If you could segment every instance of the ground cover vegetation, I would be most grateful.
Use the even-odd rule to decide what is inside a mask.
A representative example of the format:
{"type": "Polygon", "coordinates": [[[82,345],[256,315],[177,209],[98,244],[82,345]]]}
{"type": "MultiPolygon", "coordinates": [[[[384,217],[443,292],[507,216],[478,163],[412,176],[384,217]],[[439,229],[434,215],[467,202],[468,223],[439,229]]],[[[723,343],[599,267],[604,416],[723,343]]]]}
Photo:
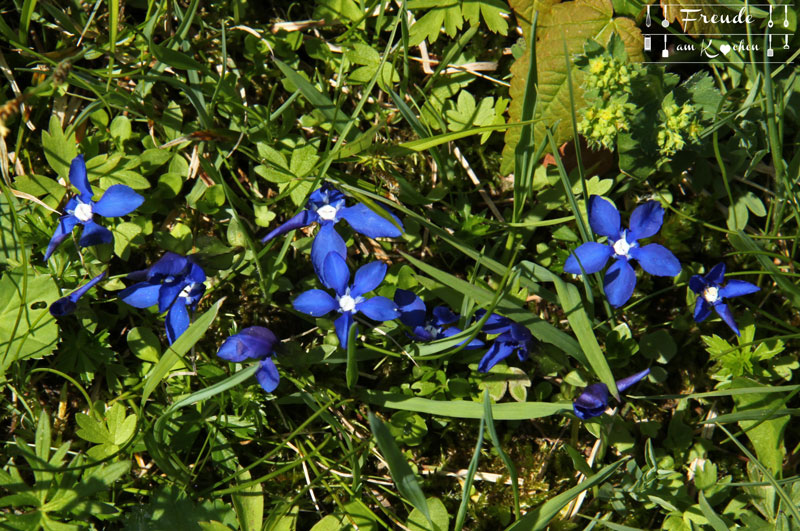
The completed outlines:
{"type": "Polygon", "coordinates": [[[800,288],[795,260],[800,222],[796,12],[793,5],[745,6],[750,19],[743,38],[726,26],[738,9],[705,5],[696,21],[682,23],[675,7],[611,0],[318,0],[307,3],[181,0],[0,0],[0,415],[0,524],[4,529],[335,530],[729,529],[800,529],[797,413],[800,288]],[[660,53],[647,52],[650,26],[664,27],[676,44],[660,53]],[[716,58],[691,63],[690,44],[703,42],[716,58]]]}

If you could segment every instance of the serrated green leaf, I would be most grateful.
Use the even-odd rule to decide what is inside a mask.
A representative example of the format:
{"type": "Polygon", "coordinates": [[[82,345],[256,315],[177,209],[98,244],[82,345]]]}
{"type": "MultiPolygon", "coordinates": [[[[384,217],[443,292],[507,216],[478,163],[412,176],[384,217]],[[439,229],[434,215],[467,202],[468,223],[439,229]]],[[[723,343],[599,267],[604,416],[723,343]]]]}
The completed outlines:
{"type": "Polygon", "coordinates": [[[69,135],[65,135],[61,128],[59,119],[54,115],[50,117],[49,127],[49,131],[42,131],[42,146],[46,159],[58,176],[68,182],[68,175],[71,162],[78,154],[77,144],[74,133],[69,135]]]}
{"type": "Polygon", "coordinates": [[[96,420],[90,416],[82,413],[77,413],[74,418],[79,427],[76,433],[80,438],[89,442],[100,444],[108,443],[113,444],[113,438],[106,427],[103,422],[96,420]]]}

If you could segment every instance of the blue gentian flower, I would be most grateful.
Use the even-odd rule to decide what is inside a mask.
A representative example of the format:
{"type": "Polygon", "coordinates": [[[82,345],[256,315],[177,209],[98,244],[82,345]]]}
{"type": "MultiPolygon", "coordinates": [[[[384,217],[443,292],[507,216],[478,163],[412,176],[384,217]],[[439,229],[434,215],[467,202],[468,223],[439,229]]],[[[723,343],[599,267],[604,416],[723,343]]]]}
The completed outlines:
{"type": "MultiPolygon", "coordinates": [[[[574,414],[582,420],[599,416],[607,409],[610,396],[607,385],[603,383],[597,383],[587,386],[584,390],[575,400],[573,404],[574,414]]],[[[645,377],[650,373],[650,368],[623,379],[616,381],[616,385],[620,393],[624,392],[645,377]]]]}
{"type": "Polygon", "coordinates": [[[55,317],[62,317],[73,313],[77,307],[77,301],[90,289],[102,280],[107,276],[107,271],[104,271],[76,290],[69,295],[61,298],[52,303],[49,308],[50,313],[55,317]]]}
{"type": "Polygon", "coordinates": [[[279,340],[271,330],[260,326],[253,326],[244,329],[225,340],[216,355],[230,362],[241,362],[247,359],[257,359],[261,360],[258,368],[255,374],[256,378],[263,389],[268,392],[272,392],[277,386],[279,382],[279,374],[271,357],[279,340]]]}
{"type": "Polygon", "coordinates": [[[206,274],[200,266],[191,258],[168,252],[147,270],[130,274],[127,278],[144,278],[144,280],[125,289],[120,294],[120,298],[129,305],[139,308],[146,308],[158,303],[159,313],[167,312],[166,329],[168,339],[171,345],[190,325],[189,310],[193,310],[205,291],[206,274]]]}
{"type": "MultiPolygon", "coordinates": [[[[400,320],[411,329],[414,339],[425,342],[450,337],[463,332],[459,327],[451,326],[459,320],[459,316],[443,305],[433,308],[431,315],[427,315],[427,309],[423,301],[411,291],[397,288],[394,295],[394,301],[397,305],[400,313],[400,320]]],[[[463,348],[469,350],[482,347],[484,343],[477,339],[473,339],[463,348]]]]}
{"type": "Polygon", "coordinates": [[[721,286],[726,268],[724,263],[719,263],[704,277],[697,275],[692,276],[689,282],[689,287],[698,295],[694,315],[695,321],[699,323],[706,319],[710,315],[712,307],[726,324],[739,336],[740,332],[735,322],[732,314],[727,304],[722,301],[725,299],[750,294],[761,290],[758,286],[745,281],[734,279],[729,280],[725,286],[721,286]]]}
{"type": "MultiPolygon", "coordinates": [[[[530,351],[533,346],[534,339],[530,331],[525,327],[504,316],[491,314],[485,323],[482,330],[489,334],[500,334],[495,338],[493,343],[479,363],[478,372],[486,373],[494,366],[512,354],[516,352],[519,360],[524,361],[529,358],[530,351]]],[[[475,320],[480,320],[487,311],[480,310],[475,313],[475,320]]]]}
{"type": "Polygon", "coordinates": [[[345,197],[343,193],[331,187],[328,183],[324,184],[310,195],[306,208],[272,231],[262,239],[262,244],[292,230],[308,226],[316,222],[320,224],[320,228],[312,244],[311,259],[318,277],[329,252],[335,252],[346,258],[347,252],[345,242],[333,227],[341,219],[346,220],[355,231],[371,238],[388,237],[399,237],[402,233],[402,225],[399,219],[392,215],[398,226],[372,211],[366,205],[359,203],[349,207],[345,207],[345,197]]]}
{"type": "Polygon", "coordinates": [[[608,237],[608,243],[588,242],[579,246],[565,262],[564,272],[581,275],[582,271],[589,274],[601,271],[611,256],[616,260],[608,269],[604,277],[604,290],[611,305],[617,308],[627,302],[633,293],[636,282],[636,274],[628,260],[636,259],[645,271],[653,275],[673,277],[679,274],[681,270],[680,262],[669,250],[658,244],[639,245],[638,240],[653,236],[660,230],[663,220],[664,210],[657,201],[649,201],[637,207],[631,215],[629,230],[623,229],[619,212],[611,202],[599,196],[591,196],[588,208],[590,226],[597,234],[608,237]]]}
{"type": "Polygon", "coordinates": [[[376,321],[385,321],[395,319],[400,315],[395,303],[383,296],[377,296],[366,299],[363,295],[375,289],[384,279],[387,268],[386,263],[374,261],[363,266],[357,270],[353,284],[349,287],[350,272],[344,258],[338,252],[330,252],[324,260],[320,277],[321,283],[335,292],[335,297],[320,289],[313,289],[300,294],[292,304],[297,311],[316,317],[323,316],[335,310],[342,314],[333,322],[342,348],[347,348],[349,330],[354,321],[354,315],[359,312],[376,321]]]}
{"type": "Polygon", "coordinates": [[[78,155],[72,160],[69,175],[70,183],[79,190],[79,195],[70,199],[65,208],[67,214],[61,217],[45,253],[44,260],[47,261],[57,247],[69,236],[76,225],[83,225],[83,232],[78,243],[81,247],[85,247],[112,242],[114,237],[109,230],[93,221],[95,214],[105,217],[119,217],[130,213],[140,206],[145,199],[128,186],[120,184],[112,185],[97,202],[92,202],[93,192],[88,180],[86,168],[83,155],[78,155]]]}

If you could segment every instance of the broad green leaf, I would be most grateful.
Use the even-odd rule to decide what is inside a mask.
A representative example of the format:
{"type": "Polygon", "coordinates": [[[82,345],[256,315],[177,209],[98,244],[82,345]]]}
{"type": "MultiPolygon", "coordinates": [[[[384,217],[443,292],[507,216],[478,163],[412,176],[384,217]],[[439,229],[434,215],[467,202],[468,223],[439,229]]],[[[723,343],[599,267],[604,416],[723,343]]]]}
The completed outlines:
{"type": "MultiPolygon", "coordinates": [[[[410,397],[400,394],[375,391],[362,393],[364,401],[392,409],[398,409],[412,411],[446,417],[483,419],[483,408],[482,404],[470,401],[454,400],[449,401],[428,399],[419,397],[410,397]]],[[[492,417],[497,420],[522,420],[545,417],[572,411],[572,402],[509,402],[492,405],[492,417]]]]}
{"type": "MultiPolygon", "coordinates": [[[[262,487],[260,483],[256,483],[236,493],[232,494],[232,498],[239,522],[241,531],[258,531],[262,528],[262,524],[264,511],[264,497],[262,487]]],[[[244,483],[248,482],[251,478],[250,472],[241,468],[238,477],[239,482],[244,483]]]]}
{"type": "MultiPolygon", "coordinates": [[[[582,53],[588,38],[606,44],[614,32],[621,38],[631,61],[643,61],[643,38],[634,21],[623,17],[614,18],[613,8],[610,0],[577,0],[551,6],[540,14],[536,30],[536,59],[538,87],[534,131],[534,140],[544,139],[546,128],[556,126],[553,133],[557,146],[572,139],[572,113],[567,71],[572,55],[582,53]]],[[[511,66],[512,79],[509,94],[512,100],[509,110],[509,122],[520,122],[530,59],[528,51],[511,66]]],[[[505,174],[512,172],[514,160],[514,151],[519,139],[519,130],[511,129],[506,135],[501,172],[505,174]]],[[[583,107],[582,72],[572,67],[571,72],[575,110],[583,107]]],[[[527,3],[520,2],[514,7],[520,12],[529,14],[531,10],[527,3]]]]}
{"type": "Polygon", "coordinates": [[[432,521],[429,523],[422,512],[415,508],[409,516],[406,526],[411,531],[448,531],[450,517],[445,506],[439,498],[431,497],[426,500],[429,513],[432,521]]]}
{"type": "Polygon", "coordinates": [[[344,529],[343,525],[343,519],[341,516],[327,515],[319,521],[312,527],[310,531],[340,531],[344,529]]]}
{"type": "Polygon", "coordinates": [[[47,161],[59,177],[69,182],[68,175],[71,162],[78,154],[77,144],[74,134],[69,135],[65,135],[61,128],[60,122],[54,114],[50,119],[49,126],[49,131],[42,131],[42,147],[47,161]]]}
{"type": "Polygon", "coordinates": [[[391,476],[400,494],[404,497],[417,509],[422,513],[427,521],[432,521],[425,497],[414,474],[390,433],[386,425],[371,412],[369,412],[369,424],[376,442],[387,463],[391,476]]]}
{"type": "Polygon", "coordinates": [[[206,332],[214,320],[224,299],[221,299],[201,316],[180,336],[175,341],[156,365],[147,375],[142,393],[142,403],[144,403],[155,388],[167,374],[176,361],[184,356],[206,332]]]}
{"type": "Polygon", "coordinates": [[[17,270],[5,272],[0,280],[0,378],[14,361],[29,358],[40,358],[50,353],[55,349],[58,338],[58,325],[48,310],[49,305],[60,297],[56,284],[49,275],[42,274],[34,275],[32,270],[26,275],[17,270]]]}
{"type": "MultiPolygon", "coordinates": [[[[753,446],[760,462],[774,474],[779,474],[782,469],[783,460],[786,453],[783,434],[790,418],[788,415],[766,420],[739,421],[739,426],[745,431],[753,446]]],[[[767,413],[782,406],[784,402],[780,397],[765,395],[750,394],[746,395],[733,396],[737,412],[750,411],[759,414],[762,419],[766,417],[767,413]]],[[[755,381],[743,378],[738,378],[731,383],[733,388],[749,387],[757,383],[755,381]]]]}
{"type": "Polygon", "coordinates": [[[20,236],[14,229],[13,215],[10,209],[17,208],[17,216],[30,210],[26,206],[22,206],[20,202],[16,202],[16,206],[7,202],[5,194],[0,193],[0,266],[5,266],[21,264],[22,260],[23,246],[20,236]]]}
{"type": "Polygon", "coordinates": [[[88,415],[81,413],[76,413],[75,418],[79,428],[75,433],[82,439],[97,444],[112,443],[114,442],[112,437],[108,430],[102,421],[97,420],[88,415]]]}

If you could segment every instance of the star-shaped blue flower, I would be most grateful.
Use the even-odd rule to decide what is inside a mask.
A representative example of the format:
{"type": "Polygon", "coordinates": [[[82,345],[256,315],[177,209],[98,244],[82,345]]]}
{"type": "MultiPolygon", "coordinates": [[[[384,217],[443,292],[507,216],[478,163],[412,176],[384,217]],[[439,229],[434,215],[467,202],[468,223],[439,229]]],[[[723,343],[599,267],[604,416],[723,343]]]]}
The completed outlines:
{"type": "Polygon", "coordinates": [[[384,279],[387,269],[386,263],[374,261],[363,266],[357,270],[353,284],[349,287],[350,272],[344,258],[338,252],[330,252],[324,260],[320,277],[321,283],[335,292],[335,297],[320,289],[313,289],[300,294],[292,304],[297,311],[316,317],[323,316],[335,310],[341,314],[334,322],[336,332],[342,348],[347,348],[348,334],[356,313],[360,312],[369,318],[378,321],[385,321],[397,318],[399,314],[396,304],[386,297],[377,296],[367,299],[363,295],[377,288],[384,279]]]}
{"type": "Polygon", "coordinates": [[[399,219],[392,215],[397,225],[377,214],[361,202],[349,207],[345,206],[345,195],[326,183],[310,195],[306,208],[272,231],[262,239],[262,244],[292,230],[308,226],[316,222],[320,224],[320,228],[312,244],[311,259],[318,277],[329,252],[335,252],[343,256],[347,256],[347,249],[344,241],[334,228],[335,224],[342,219],[346,220],[355,231],[371,238],[388,237],[399,237],[402,233],[402,225],[399,219]]]}
{"type": "MultiPolygon", "coordinates": [[[[574,413],[582,420],[599,416],[607,409],[610,396],[608,388],[605,383],[597,383],[587,386],[584,390],[575,400],[573,404],[574,413]]],[[[632,386],[644,378],[649,374],[650,368],[623,379],[615,381],[620,394],[632,386]]]]}
{"type": "Polygon", "coordinates": [[[69,236],[76,225],[83,225],[83,232],[78,243],[81,247],[85,247],[112,242],[114,237],[109,230],[94,221],[94,214],[104,217],[119,217],[130,213],[140,206],[145,199],[128,186],[120,184],[112,185],[97,202],[92,202],[93,192],[88,180],[86,168],[83,155],[78,155],[72,160],[69,175],[70,183],[79,190],[79,195],[70,199],[65,208],[66,215],[61,217],[43,258],[46,262],[58,246],[69,236]]]}
{"type": "Polygon", "coordinates": [[[49,308],[49,312],[55,317],[62,317],[73,313],[77,307],[77,301],[90,289],[102,280],[107,276],[107,271],[105,271],[92,279],[69,295],[59,299],[52,303],[49,308]]]}
{"type": "Polygon", "coordinates": [[[695,308],[694,318],[697,323],[701,322],[709,316],[712,308],[736,334],[740,336],[740,332],[735,322],[732,314],[727,304],[723,303],[724,299],[755,293],[761,289],[757,286],[744,280],[730,279],[724,287],[722,284],[726,268],[724,263],[719,263],[704,277],[697,275],[692,276],[689,282],[689,286],[698,296],[695,308]]]}
{"type": "MultiPolygon", "coordinates": [[[[402,289],[396,289],[394,299],[400,313],[400,320],[411,329],[414,340],[426,342],[450,337],[463,332],[460,328],[452,325],[459,320],[459,316],[443,305],[435,307],[428,316],[426,306],[419,296],[410,291],[402,289]]],[[[468,350],[482,347],[484,343],[477,339],[473,339],[463,349],[468,350]]]]}
{"type": "Polygon", "coordinates": [[[271,357],[279,341],[273,332],[267,328],[259,326],[253,326],[244,329],[225,340],[218,351],[217,356],[231,362],[241,362],[247,359],[256,359],[261,360],[258,368],[255,374],[256,378],[263,389],[268,392],[272,392],[279,384],[279,374],[271,357]]]}
{"type": "Polygon", "coordinates": [[[588,208],[590,226],[597,234],[608,237],[608,243],[588,242],[579,246],[565,262],[564,271],[573,274],[582,274],[581,266],[586,274],[598,272],[605,266],[609,258],[613,257],[615,261],[608,269],[604,277],[604,290],[611,305],[618,308],[630,299],[636,285],[636,273],[628,261],[637,260],[645,271],[653,275],[673,277],[679,274],[681,270],[680,262],[670,251],[661,245],[653,243],[643,246],[639,245],[638,240],[650,237],[656,234],[662,226],[664,211],[657,201],[649,201],[637,207],[631,215],[629,230],[623,229],[619,212],[611,202],[599,196],[591,196],[588,208]]]}
{"type": "Polygon", "coordinates": [[[206,274],[200,266],[191,258],[168,252],[148,269],[128,275],[128,278],[144,278],[144,280],[125,289],[120,294],[120,298],[128,304],[137,308],[146,308],[158,303],[159,313],[167,312],[166,329],[168,339],[171,345],[190,325],[189,309],[193,310],[205,291],[206,274]]]}
{"type": "MultiPolygon", "coordinates": [[[[524,361],[528,359],[534,340],[530,331],[525,327],[504,316],[491,314],[485,323],[482,330],[488,334],[499,334],[478,364],[478,372],[487,373],[491,368],[509,356],[516,352],[519,360],[524,361]]],[[[475,321],[480,320],[487,311],[480,310],[475,313],[475,321]]]]}

